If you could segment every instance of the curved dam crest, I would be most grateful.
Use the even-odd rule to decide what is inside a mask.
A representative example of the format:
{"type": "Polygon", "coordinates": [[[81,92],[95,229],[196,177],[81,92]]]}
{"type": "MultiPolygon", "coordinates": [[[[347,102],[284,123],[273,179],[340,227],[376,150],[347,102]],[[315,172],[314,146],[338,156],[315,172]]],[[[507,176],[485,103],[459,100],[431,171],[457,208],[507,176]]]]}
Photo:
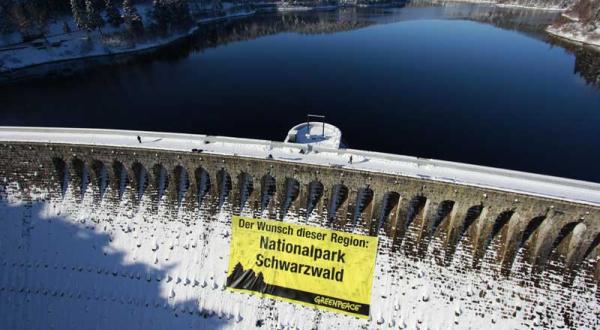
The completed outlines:
{"type": "Polygon", "coordinates": [[[71,130],[67,138],[60,129],[22,129],[29,141],[10,128],[0,129],[0,311],[0,324],[11,329],[48,327],[74,328],[80,325],[161,328],[184,327],[225,328],[272,327],[309,329],[318,327],[413,328],[483,327],[500,328],[598,328],[600,217],[596,184],[441,162],[404,158],[406,164],[427,170],[427,166],[477,172],[476,178],[508,177],[517,182],[541,182],[530,192],[520,192],[478,184],[454,183],[450,174],[446,179],[394,173],[380,173],[370,162],[376,163],[375,153],[313,149],[303,158],[294,146],[283,143],[197,136],[193,153],[187,144],[155,147],[156,139],[194,138],[163,133],[110,132],[71,130]],[[379,237],[370,320],[362,320],[266,299],[225,291],[232,215],[269,218],[379,237]],[[346,163],[346,152],[369,156],[365,162],[353,168],[346,163]],[[544,187],[563,187],[562,195],[556,196],[552,189],[543,197],[544,187]],[[311,156],[333,161],[317,163],[311,156]],[[142,137],[142,145],[135,140],[136,133],[142,137]],[[227,142],[238,149],[224,148],[227,142]]]}

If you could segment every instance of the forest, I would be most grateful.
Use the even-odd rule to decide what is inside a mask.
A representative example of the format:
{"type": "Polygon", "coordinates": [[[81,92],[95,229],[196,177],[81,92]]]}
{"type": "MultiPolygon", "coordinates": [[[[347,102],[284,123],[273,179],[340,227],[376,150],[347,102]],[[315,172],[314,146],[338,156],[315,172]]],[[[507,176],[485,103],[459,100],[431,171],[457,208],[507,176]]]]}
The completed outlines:
{"type": "MultiPolygon", "coordinates": [[[[69,33],[75,30],[91,31],[114,31],[118,29],[124,29],[134,36],[142,34],[147,30],[159,33],[163,33],[171,29],[188,26],[191,22],[190,0],[152,0],[149,13],[140,13],[138,8],[144,2],[129,0],[0,0],[0,33],[19,32],[24,42],[39,38],[44,38],[49,32],[49,24],[55,20],[70,16],[75,24],[70,25],[65,19],[62,25],[62,32],[69,33]]],[[[202,0],[192,3],[198,7],[219,9],[220,0],[202,0]]]]}

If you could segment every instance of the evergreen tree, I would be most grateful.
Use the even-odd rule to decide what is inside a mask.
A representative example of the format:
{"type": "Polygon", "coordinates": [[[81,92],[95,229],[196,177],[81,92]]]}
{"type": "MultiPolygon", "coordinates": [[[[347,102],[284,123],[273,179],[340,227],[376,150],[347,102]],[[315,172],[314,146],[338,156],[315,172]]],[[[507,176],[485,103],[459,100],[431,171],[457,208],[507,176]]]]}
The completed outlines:
{"type": "Polygon", "coordinates": [[[184,25],[190,22],[191,18],[189,9],[188,0],[171,0],[170,5],[170,11],[173,23],[180,25],[184,25]]]}
{"type": "Polygon", "coordinates": [[[48,3],[43,0],[30,0],[26,1],[20,0],[0,0],[0,14],[5,17],[6,21],[1,21],[0,25],[4,25],[8,28],[8,23],[12,24],[12,27],[17,29],[22,35],[24,41],[29,40],[45,36],[48,21],[50,16],[50,7],[48,3]]]}
{"type": "Polygon", "coordinates": [[[45,34],[45,29],[47,25],[50,15],[50,11],[49,4],[46,0],[30,0],[26,2],[26,6],[27,14],[31,21],[35,33],[41,34],[45,34]]]}
{"type": "Polygon", "coordinates": [[[152,17],[154,22],[159,30],[162,32],[167,31],[170,19],[170,14],[164,0],[153,0],[153,6],[152,17]]]}
{"type": "Polygon", "coordinates": [[[130,0],[123,0],[123,15],[125,23],[127,24],[129,29],[134,35],[138,36],[142,34],[144,29],[142,20],[135,7],[130,0]]]}
{"type": "Polygon", "coordinates": [[[92,30],[99,29],[104,26],[104,21],[101,16],[96,4],[95,0],[85,0],[86,9],[87,17],[87,25],[88,29],[92,30]]]}
{"type": "Polygon", "coordinates": [[[221,0],[211,0],[212,11],[213,10],[215,12],[219,12],[223,10],[223,6],[221,0]]]}
{"type": "Polygon", "coordinates": [[[87,16],[84,3],[83,0],[70,0],[72,13],[76,24],[79,29],[88,29],[87,16]]]}
{"type": "Polygon", "coordinates": [[[137,10],[133,5],[131,0],[123,0],[122,6],[123,10],[123,17],[126,23],[128,23],[136,16],[140,16],[137,12],[137,10]]]}
{"type": "Polygon", "coordinates": [[[28,14],[26,7],[24,3],[16,3],[11,9],[11,17],[13,22],[22,35],[24,40],[28,39],[30,38],[32,23],[33,23],[28,14]]]}
{"type": "Polygon", "coordinates": [[[68,21],[64,21],[63,24],[63,32],[66,33],[71,33],[72,31],[68,23],[66,22],[68,21]]]}
{"type": "Polygon", "coordinates": [[[116,7],[113,2],[113,0],[106,0],[105,3],[106,12],[106,16],[107,22],[113,26],[114,27],[118,27],[123,23],[123,19],[120,14],[118,9],[116,7]]]}
{"type": "Polygon", "coordinates": [[[590,21],[591,21],[591,25],[595,28],[598,28],[596,27],[600,26],[600,3],[599,6],[596,11],[594,15],[592,17],[590,21]]]}

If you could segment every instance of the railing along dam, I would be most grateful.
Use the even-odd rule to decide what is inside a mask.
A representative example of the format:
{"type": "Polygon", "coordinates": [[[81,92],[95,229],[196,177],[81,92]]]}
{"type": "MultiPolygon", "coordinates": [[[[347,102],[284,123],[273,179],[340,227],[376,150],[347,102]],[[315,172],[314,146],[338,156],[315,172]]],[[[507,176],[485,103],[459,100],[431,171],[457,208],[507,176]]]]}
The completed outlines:
{"type": "MultiPolygon", "coordinates": [[[[283,143],[214,137],[142,132],[3,128],[0,132],[0,193],[5,205],[0,217],[0,270],[0,297],[37,296],[49,299],[54,291],[66,292],[75,301],[99,295],[105,298],[127,296],[138,309],[156,308],[151,298],[144,301],[144,294],[91,285],[77,293],[64,275],[88,270],[93,281],[122,276],[126,282],[146,282],[159,288],[154,300],[164,299],[169,311],[154,327],[172,319],[172,311],[181,310],[191,324],[247,326],[291,326],[304,327],[373,324],[395,326],[481,326],[597,327],[600,273],[600,187],[595,184],[486,168],[347,150],[329,150],[283,143]],[[380,237],[370,322],[296,306],[222,291],[232,214],[300,223],[380,237]],[[79,230],[108,236],[88,244],[99,250],[83,257],[69,257],[69,247],[55,247],[56,241],[35,238],[53,234],[53,225],[35,224],[53,216],[79,230]],[[123,259],[108,266],[104,262],[109,248],[124,254],[123,259]],[[127,262],[151,265],[129,273],[127,262]],[[428,313],[430,308],[440,314],[449,309],[447,320],[428,313]],[[429,175],[444,167],[448,169],[448,177],[429,175]],[[54,273],[50,284],[43,275],[51,268],[54,273]],[[403,173],[393,173],[399,168],[413,168],[403,173]],[[184,292],[185,301],[181,302],[176,292],[184,292]],[[347,162],[349,154],[355,155],[352,165],[347,162]],[[136,133],[144,138],[141,144],[136,141],[136,133]]],[[[16,326],[19,322],[4,312],[0,324],[16,326]]],[[[68,327],[53,315],[48,322],[68,327]]],[[[39,325],[32,315],[26,326],[39,325]]],[[[7,303],[3,310],[21,310],[7,303]]],[[[30,302],[19,306],[31,312],[30,302]]]]}

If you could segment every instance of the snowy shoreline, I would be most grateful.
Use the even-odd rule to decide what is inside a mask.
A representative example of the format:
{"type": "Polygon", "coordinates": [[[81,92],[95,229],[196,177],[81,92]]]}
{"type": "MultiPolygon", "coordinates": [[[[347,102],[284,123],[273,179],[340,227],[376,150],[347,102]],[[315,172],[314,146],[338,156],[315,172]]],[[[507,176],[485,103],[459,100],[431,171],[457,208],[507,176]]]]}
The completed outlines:
{"type": "MultiPolygon", "coordinates": [[[[192,36],[198,31],[200,26],[228,19],[238,19],[255,15],[258,12],[268,12],[268,9],[257,9],[259,10],[238,11],[225,15],[196,19],[195,26],[184,32],[180,32],[166,38],[159,38],[139,43],[132,47],[126,48],[111,48],[106,45],[94,45],[95,49],[85,54],[51,54],[58,51],[49,45],[42,49],[34,47],[31,43],[11,45],[13,48],[0,49],[0,85],[13,83],[34,78],[49,76],[68,76],[76,69],[83,69],[99,65],[105,65],[112,61],[118,62],[123,59],[127,60],[134,56],[150,53],[174,44],[192,36]],[[5,54],[1,54],[4,49],[5,54]]],[[[344,7],[344,5],[336,6],[316,6],[312,7],[292,6],[274,6],[271,11],[291,11],[330,10],[344,7]]],[[[68,40],[57,40],[49,43],[58,43],[62,48],[62,43],[72,43],[85,41],[86,34],[81,31],[72,33],[74,37],[68,40]]],[[[75,45],[70,45],[66,48],[75,47],[75,45]]]]}
{"type": "MultiPolygon", "coordinates": [[[[88,54],[79,54],[71,56],[48,56],[46,60],[38,58],[37,63],[35,56],[31,57],[29,62],[14,64],[6,66],[0,66],[0,84],[13,82],[30,78],[36,75],[35,72],[28,73],[28,71],[35,71],[46,66],[57,66],[66,63],[71,63],[79,61],[94,61],[106,58],[117,57],[132,56],[146,54],[171,45],[186,39],[195,34],[199,29],[200,25],[230,19],[240,18],[254,15],[257,11],[248,11],[244,12],[238,12],[226,15],[196,20],[196,25],[184,32],[177,33],[166,38],[155,39],[149,42],[142,42],[130,48],[117,49],[105,47],[101,50],[97,51],[93,51],[88,54]]],[[[52,72],[49,67],[48,74],[52,72]]],[[[88,64],[94,65],[92,62],[88,64]]]]}
{"type": "MultiPolygon", "coordinates": [[[[51,44],[58,44],[59,48],[65,43],[81,42],[98,36],[91,37],[81,31],[72,33],[73,38],[65,40],[60,38],[63,34],[57,34],[58,40],[54,40],[41,49],[35,47],[30,43],[22,43],[10,45],[14,48],[0,48],[0,85],[13,83],[34,78],[50,76],[69,76],[75,69],[83,69],[99,65],[105,65],[113,61],[119,62],[123,59],[128,60],[134,56],[147,54],[184,40],[195,34],[202,25],[229,19],[237,19],[252,16],[259,12],[277,11],[281,12],[296,11],[312,11],[331,10],[346,7],[348,5],[304,6],[296,6],[292,5],[286,6],[276,5],[270,10],[266,8],[246,11],[238,11],[225,15],[196,19],[195,26],[184,32],[180,32],[166,38],[159,38],[139,43],[132,47],[124,48],[112,48],[104,44],[94,44],[94,50],[84,54],[51,54],[58,52],[51,44]]],[[[77,45],[68,45],[66,52],[70,52],[77,45]]],[[[49,40],[56,36],[48,36],[49,40]]],[[[140,11],[144,11],[140,6],[140,11]]]]}
{"type": "Polygon", "coordinates": [[[581,34],[577,34],[570,32],[565,32],[551,26],[549,26],[545,31],[551,36],[556,37],[561,39],[575,44],[582,45],[591,46],[600,50],[600,37],[596,39],[592,39],[585,35],[581,34]]]}
{"type": "MultiPolygon", "coordinates": [[[[6,48],[4,58],[0,48],[0,84],[8,84],[37,77],[52,76],[66,76],[72,74],[74,68],[83,69],[99,65],[104,65],[123,60],[127,61],[136,56],[150,53],[184,40],[195,34],[199,30],[199,26],[227,19],[233,19],[251,16],[259,12],[277,11],[281,12],[296,11],[306,11],[333,10],[349,6],[347,5],[301,6],[277,4],[273,7],[247,11],[239,11],[224,15],[199,19],[195,20],[195,26],[184,32],[177,33],[167,38],[158,38],[141,42],[130,47],[113,47],[101,43],[97,45],[94,43],[93,49],[86,53],[75,53],[75,48],[82,45],[86,41],[84,33],[76,33],[74,38],[64,40],[59,36],[43,48],[36,48],[31,44],[19,46],[12,49],[6,48]],[[54,43],[58,43],[58,48],[54,49],[54,43]]],[[[600,47],[600,40],[591,39],[584,35],[570,32],[564,32],[550,26],[545,31],[550,35],[576,43],[600,47]]],[[[565,11],[565,9],[554,7],[541,7],[499,3],[488,0],[450,0],[450,2],[494,5],[500,8],[519,8],[531,10],[550,11],[565,11]]],[[[382,5],[360,5],[356,7],[378,7],[382,5]]],[[[393,5],[393,1],[385,6],[393,5]]]]}
{"type": "Polygon", "coordinates": [[[533,10],[548,11],[558,11],[562,12],[567,10],[566,8],[554,7],[547,7],[529,6],[514,4],[495,3],[495,6],[502,8],[517,8],[533,10]]]}
{"type": "Polygon", "coordinates": [[[547,7],[541,6],[532,6],[522,5],[510,3],[500,3],[495,0],[448,0],[443,2],[454,3],[476,4],[489,5],[493,5],[499,8],[515,8],[532,10],[549,11],[559,11],[563,12],[567,9],[554,6],[547,7]]]}
{"type": "MultiPolygon", "coordinates": [[[[161,41],[157,43],[142,43],[137,46],[128,49],[112,51],[108,50],[104,53],[90,55],[66,57],[54,60],[22,66],[15,66],[14,68],[6,70],[6,72],[13,72],[17,70],[25,69],[48,64],[52,64],[77,60],[119,55],[125,55],[145,52],[171,44],[176,42],[191,35],[197,31],[198,27],[190,28],[186,33],[180,33],[167,38],[161,39],[161,41]]],[[[0,73],[4,73],[1,70],[0,73]]]]}

